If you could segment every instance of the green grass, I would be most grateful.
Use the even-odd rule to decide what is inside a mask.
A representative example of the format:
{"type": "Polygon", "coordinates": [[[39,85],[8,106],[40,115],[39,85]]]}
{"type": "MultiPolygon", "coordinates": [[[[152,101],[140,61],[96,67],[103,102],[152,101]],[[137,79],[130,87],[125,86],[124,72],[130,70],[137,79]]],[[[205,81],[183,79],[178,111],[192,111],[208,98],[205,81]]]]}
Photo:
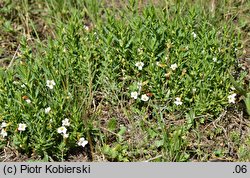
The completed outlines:
{"type": "MultiPolygon", "coordinates": [[[[64,160],[75,150],[82,149],[84,153],[90,152],[89,158],[96,161],[102,154],[104,160],[115,161],[190,161],[194,159],[201,161],[206,161],[213,157],[228,158],[227,148],[213,148],[207,153],[203,150],[202,141],[203,134],[201,130],[221,117],[222,113],[229,108],[241,109],[228,102],[228,96],[236,92],[231,89],[232,84],[229,78],[230,74],[238,72],[237,58],[241,55],[244,48],[244,29],[248,28],[243,19],[236,27],[233,21],[237,15],[234,11],[229,15],[225,11],[242,7],[244,2],[234,2],[233,6],[225,6],[228,2],[221,3],[216,5],[217,9],[211,12],[203,1],[194,6],[187,1],[180,3],[167,1],[157,5],[145,4],[133,0],[128,3],[120,3],[121,7],[117,7],[115,3],[110,7],[99,1],[63,1],[11,2],[6,0],[1,11],[3,15],[0,20],[3,31],[10,39],[14,39],[17,49],[14,56],[8,55],[14,47],[8,45],[0,51],[7,66],[0,69],[0,123],[4,122],[8,125],[0,130],[7,133],[7,137],[0,136],[0,149],[10,147],[30,156],[41,156],[45,161],[64,160]],[[68,137],[64,138],[57,129],[62,126],[62,122],[65,118],[69,119],[70,125],[66,126],[68,137]],[[82,136],[88,141],[88,145],[83,148],[77,144],[82,136]],[[45,84],[49,80],[54,80],[55,85],[52,90],[45,84]],[[17,130],[20,123],[28,125],[24,131],[17,130]],[[143,68],[136,67],[138,62],[143,62],[143,68]],[[175,98],[180,98],[181,104],[177,106],[175,98]],[[194,141],[199,144],[197,149],[192,147],[194,141]],[[137,97],[131,97],[131,92],[137,92],[137,97]],[[49,113],[44,112],[47,107],[52,108],[49,113]],[[13,24],[21,27],[14,29],[13,24]],[[172,68],[175,63],[177,68],[172,68]]],[[[247,150],[250,145],[247,140],[240,142],[237,133],[231,135],[231,141],[241,150],[237,153],[239,161],[250,160],[247,150]]],[[[218,127],[208,132],[211,137],[223,136],[223,129],[218,127]]]]}

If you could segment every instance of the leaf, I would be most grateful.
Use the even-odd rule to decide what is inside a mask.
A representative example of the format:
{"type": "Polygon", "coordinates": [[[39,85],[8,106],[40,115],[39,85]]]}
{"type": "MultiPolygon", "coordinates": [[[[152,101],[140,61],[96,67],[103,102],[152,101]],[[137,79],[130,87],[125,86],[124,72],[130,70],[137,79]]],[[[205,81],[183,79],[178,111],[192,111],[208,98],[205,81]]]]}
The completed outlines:
{"type": "Polygon", "coordinates": [[[110,146],[105,144],[104,144],[102,149],[103,153],[109,155],[111,150],[110,146]]]}
{"type": "Polygon", "coordinates": [[[247,93],[247,96],[244,100],[246,107],[248,115],[250,116],[250,93],[247,93]]]}
{"type": "Polygon", "coordinates": [[[121,126],[120,129],[121,130],[117,133],[119,137],[118,140],[119,138],[119,142],[122,142],[123,141],[123,137],[121,137],[125,134],[126,130],[126,127],[125,126],[121,126]]]}
{"type": "Polygon", "coordinates": [[[155,141],[155,146],[158,148],[162,146],[163,146],[164,142],[164,140],[159,140],[155,141]]]}
{"type": "Polygon", "coordinates": [[[154,130],[150,129],[148,129],[148,133],[151,138],[155,138],[157,135],[157,134],[154,130]]]}
{"type": "Polygon", "coordinates": [[[111,118],[108,122],[108,129],[112,131],[114,131],[116,128],[117,124],[117,120],[115,118],[111,118]]]}
{"type": "Polygon", "coordinates": [[[126,132],[126,127],[125,126],[121,126],[120,129],[120,130],[117,134],[121,136],[126,132]]]}
{"type": "Polygon", "coordinates": [[[191,110],[189,113],[186,113],[187,124],[186,128],[187,127],[186,129],[188,130],[193,126],[195,117],[195,112],[191,110]]]}

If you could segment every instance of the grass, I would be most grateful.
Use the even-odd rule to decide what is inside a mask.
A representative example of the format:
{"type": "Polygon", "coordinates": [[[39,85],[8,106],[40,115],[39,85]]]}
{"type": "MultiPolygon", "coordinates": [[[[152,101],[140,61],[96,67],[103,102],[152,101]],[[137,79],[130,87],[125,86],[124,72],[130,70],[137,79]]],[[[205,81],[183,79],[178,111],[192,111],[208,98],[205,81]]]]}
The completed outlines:
{"type": "Polygon", "coordinates": [[[200,161],[217,160],[236,161],[249,161],[249,120],[243,113],[245,107],[240,93],[232,88],[231,74],[243,85],[246,85],[247,72],[242,70],[237,58],[248,55],[249,17],[246,15],[250,8],[249,3],[245,1],[228,1],[212,2],[198,1],[194,6],[189,0],[182,3],[175,1],[117,1],[110,4],[104,1],[28,1],[5,1],[1,5],[0,17],[2,48],[0,52],[2,66],[0,70],[0,123],[2,124],[0,140],[0,150],[3,150],[3,160],[7,159],[9,150],[26,155],[28,160],[59,161],[69,161],[71,156],[76,157],[82,152],[85,161],[200,161]],[[24,129],[19,127],[21,123],[26,124],[24,129]],[[65,118],[69,119],[70,124],[65,124],[65,118]],[[88,142],[81,142],[82,137],[88,142]],[[233,95],[237,96],[236,101],[233,95]]]}

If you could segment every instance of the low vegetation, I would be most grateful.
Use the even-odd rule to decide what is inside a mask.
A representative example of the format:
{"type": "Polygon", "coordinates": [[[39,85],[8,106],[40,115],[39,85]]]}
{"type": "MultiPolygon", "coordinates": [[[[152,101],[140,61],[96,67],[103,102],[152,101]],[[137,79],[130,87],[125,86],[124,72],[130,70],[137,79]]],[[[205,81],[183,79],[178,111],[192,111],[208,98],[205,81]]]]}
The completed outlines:
{"type": "Polygon", "coordinates": [[[240,58],[247,58],[249,27],[246,14],[250,8],[249,3],[244,1],[226,1],[219,3],[202,1],[194,5],[187,0],[183,3],[172,1],[162,1],[148,2],[131,0],[126,2],[85,1],[12,1],[4,0],[1,4],[0,17],[2,49],[0,51],[1,58],[0,81],[0,121],[1,127],[0,148],[3,152],[1,160],[6,160],[11,151],[19,154],[26,155],[28,160],[59,161],[69,161],[77,157],[83,161],[195,161],[221,160],[232,161],[250,161],[249,120],[245,110],[245,105],[248,98],[238,89],[247,90],[247,80],[248,72],[240,58]],[[240,14],[235,9],[241,9],[240,14]]]}

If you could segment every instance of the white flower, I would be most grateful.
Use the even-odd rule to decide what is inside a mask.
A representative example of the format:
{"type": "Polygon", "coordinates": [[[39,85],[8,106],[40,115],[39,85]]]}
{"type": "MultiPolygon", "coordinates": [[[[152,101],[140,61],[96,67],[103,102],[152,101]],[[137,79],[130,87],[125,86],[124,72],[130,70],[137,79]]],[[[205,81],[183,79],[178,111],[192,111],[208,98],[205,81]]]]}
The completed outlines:
{"type": "Polygon", "coordinates": [[[31,103],[31,100],[29,99],[24,100],[29,104],[31,103]]]}
{"type": "Polygon", "coordinates": [[[51,89],[54,89],[52,88],[56,85],[55,84],[54,80],[47,80],[46,82],[46,86],[51,89]]]}
{"type": "Polygon", "coordinates": [[[23,84],[22,83],[21,88],[25,88],[25,84],[23,84]]]}
{"type": "Polygon", "coordinates": [[[27,126],[26,124],[22,124],[20,123],[18,127],[18,130],[21,131],[25,131],[25,130],[27,126]]]}
{"type": "Polygon", "coordinates": [[[69,136],[69,134],[63,134],[63,138],[68,138],[69,136]]]}
{"type": "Polygon", "coordinates": [[[2,135],[3,138],[7,136],[7,132],[3,129],[2,128],[0,135],[2,135]]]}
{"type": "Polygon", "coordinates": [[[138,70],[142,70],[142,68],[144,65],[144,63],[142,62],[138,62],[134,65],[139,68],[138,69],[138,70]]]}
{"type": "Polygon", "coordinates": [[[69,119],[65,118],[66,119],[62,120],[62,126],[70,126],[70,124],[69,119]]]}
{"type": "Polygon", "coordinates": [[[62,126],[58,128],[57,131],[59,134],[66,134],[67,130],[66,127],[62,126]]]}
{"type": "Polygon", "coordinates": [[[141,100],[144,101],[148,101],[149,99],[149,97],[145,94],[144,93],[141,97],[141,100]]]}
{"type": "Polygon", "coordinates": [[[1,127],[2,128],[3,128],[7,127],[7,123],[6,122],[2,122],[1,127]]]}
{"type": "Polygon", "coordinates": [[[84,29],[87,31],[91,30],[89,29],[91,28],[87,25],[84,25],[84,29]]]}
{"type": "Polygon", "coordinates": [[[215,57],[214,56],[212,60],[214,61],[212,62],[217,62],[217,58],[215,57]]]}
{"type": "Polygon", "coordinates": [[[177,69],[177,67],[178,67],[176,63],[174,65],[173,63],[170,67],[173,71],[177,69]]]}
{"type": "Polygon", "coordinates": [[[45,108],[45,114],[48,114],[50,112],[51,108],[50,107],[46,107],[48,108],[45,108]]]}
{"type": "Polygon", "coordinates": [[[197,36],[198,35],[194,32],[190,33],[192,34],[195,39],[197,36]]]}
{"type": "Polygon", "coordinates": [[[174,99],[177,100],[173,102],[177,105],[182,105],[182,103],[181,98],[178,97],[174,99]]]}
{"type": "Polygon", "coordinates": [[[84,139],[83,137],[79,139],[78,145],[84,147],[85,147],[85,146],[88,142],[86,139],[85,141],[85,137],[84,139]]]}
{"type": "Polygon", "coordinates": [[[137,99],[138,95],[139,94],[135,91],[136,92],[131,92],[131,97],[135,99],[137,99]]]}
{"type": "Polygon", "coordinates": [[[234,92],[233,94],[229,95],[228,98],[228,102],[231,103],[235,103],[236,97],[235,99],[236,95],[234,92]]]}

